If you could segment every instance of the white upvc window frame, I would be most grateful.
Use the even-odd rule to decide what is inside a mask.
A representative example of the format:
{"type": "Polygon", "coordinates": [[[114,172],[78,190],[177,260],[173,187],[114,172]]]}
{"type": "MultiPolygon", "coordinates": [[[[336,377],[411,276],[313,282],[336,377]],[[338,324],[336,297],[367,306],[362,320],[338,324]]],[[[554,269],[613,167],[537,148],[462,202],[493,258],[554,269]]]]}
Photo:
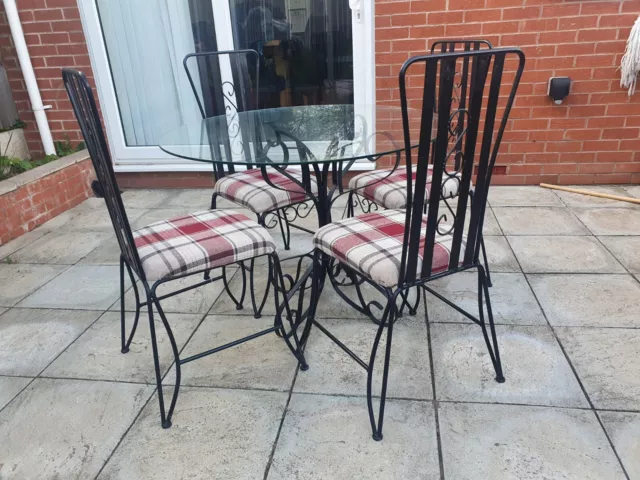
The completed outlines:
{"type": "MultiPolygon", "coordinates": [[[[211,171],[211,164],[182,159],[169,155],[156,146],[127,146],[122,125],[112,76],[97,7],[96,0],[77,0],[97,89],[108,141],[116,172],[190,172],[211,171]]],[[[360,0],[360,13],[352,12],[354,64],[353,72],[363,72],[361,78],[365,86],[355,91],[354,105],[375,105],[375,45],[374,0],[360,0]]],[[[228,1],[212,0],[215,4],[214,11],[219,14],[214,16],[218,46],[219,50],[232,50],[234,46],[231,28],[231,19],[228,1]]],[[[353,164],[351,171],[372,170],[376,166],[367,160],[353,164]]],[[[375,108],[364,112],[355,112],[365,116],[368,125],[375,125],[375,108]]]]}

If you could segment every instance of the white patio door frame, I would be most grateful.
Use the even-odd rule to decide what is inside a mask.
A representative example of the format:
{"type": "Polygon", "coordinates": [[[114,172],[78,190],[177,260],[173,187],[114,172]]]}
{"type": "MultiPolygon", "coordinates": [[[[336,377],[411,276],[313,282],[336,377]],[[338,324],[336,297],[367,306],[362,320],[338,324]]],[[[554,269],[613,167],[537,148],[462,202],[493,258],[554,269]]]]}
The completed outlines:
{"type": "MultiPolygon", "coordinates": [[[[96,83],[109,145],[113,159],[115,172],[162,172],[211,171],[211,166],[204,163],[180,159],[166,153],[156,146],[127,146],[122,125],[101,25],[96,0],[77,0],[96,83]]],[[[359,11],[354,9],[352,13],[354,92],[354,102],[356,106],[356,116],[361,116],[367,125],[375,125],[375,109],[360,109],[360,105],[374,105],[375,99],[374,0],[359,0],[359,11]]],[[[234,50],[234,45],[230,9],[228,0],[211,0],[213,5],[218,50],[234,50]]],[[[368,170],[375,166],[370,162],[355,163],[351,170],[368,170]]],[[[222,64],[223,81],[231,78],[230,66],[222,64]]]]}

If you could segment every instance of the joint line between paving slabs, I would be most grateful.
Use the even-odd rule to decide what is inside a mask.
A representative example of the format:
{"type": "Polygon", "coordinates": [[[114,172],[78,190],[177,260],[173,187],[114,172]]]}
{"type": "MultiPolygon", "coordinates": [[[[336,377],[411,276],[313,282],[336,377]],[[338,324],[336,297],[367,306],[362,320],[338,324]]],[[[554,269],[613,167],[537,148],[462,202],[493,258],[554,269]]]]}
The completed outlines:
{"type": "Polygon", "coordinates": [[[434,416],[436,435],[439,467],[440,479],[445,480],[444,471],[444,466],[443,453],[439,420],[439,404],[436,393],[435,368],[433,357],[433,353],[430,328],[426,291],[425,289],[421,289],[422,291],[425,316],[425,321],[427,332],[427,338],[429,357],[430,370],[432,387],[433,398],[432,407],[433,405],[434,416]]]}
{"type": "MultiPolygon", "coordinates": [[[[505,236],[508,245],[517,262],[520,269],[542,313],[544,318],[572,371],[584,395],[608,442],[627,480],[631,480],[622,461],[608,433],[605,428],[585,387],[579,376],[577,371],[557,334],[556,330],[550,322],[540,301],[535,291],[531,285],[528,276],[523,270],[519,260],[509,241],[508,237],[505,236]]],[[[596,236],[592,234],[591,236],[596,236]]]]}
{"type": "Polygon", "coordinates": [[[267,480],[270,471],[277,446],[284,423],[289,406],[292,396],[295,383],[297,379],[297,376],[300,370],[298,365],[294,376],[285,405],[281,419],[276,436],[274,440],[273,444],[265,470],[263,479],[267,480]]]}

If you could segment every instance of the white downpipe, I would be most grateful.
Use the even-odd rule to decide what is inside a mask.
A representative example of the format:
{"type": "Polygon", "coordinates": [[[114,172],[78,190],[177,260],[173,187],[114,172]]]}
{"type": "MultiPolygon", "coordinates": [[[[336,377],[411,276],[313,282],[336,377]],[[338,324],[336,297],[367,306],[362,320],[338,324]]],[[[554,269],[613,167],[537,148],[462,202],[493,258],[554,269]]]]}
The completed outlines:
{"type": "Polygon", "coordinates": [[[7,18],[11,31],[14,44],[24,78],[29,97],[43,145],[45,154],[52,155],[56,153],[44,106],[42,100],[29,54],[19,16],[15,0],[3,0],[4,5],[7,18]]]}

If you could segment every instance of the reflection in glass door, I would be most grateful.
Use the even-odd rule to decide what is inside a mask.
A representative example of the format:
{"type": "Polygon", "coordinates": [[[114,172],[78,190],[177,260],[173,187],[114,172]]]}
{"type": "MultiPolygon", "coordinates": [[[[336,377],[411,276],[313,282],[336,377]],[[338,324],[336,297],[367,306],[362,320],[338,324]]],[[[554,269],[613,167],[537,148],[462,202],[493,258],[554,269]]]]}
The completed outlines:
{"type": "MultiPolygon", "coordinates": [[[[259,108],[337,104],[355,105],[354,132],[358,132],[358,112],[362,105],[373,103],[373,40],[372,36],[373,0],[360,0],[362,16],[351,11],[348,0],[78,0],[91,55],[110,144],[117,164],[144,165],[144,170],[153,170],[155,164],[174,164],[178,161],[165,155],[157,146],[163,135],[183,124],[199,120],[201,115],[182,65],[182,59],[189,53],[251,48],[259,53],[259,108]]],[[[220,101],[220,85],[226,81],[234,81],[232,74],[221,61],[214,73],[198,78],[207,108],[207,116],[225,114],[225,103],[220,101]]],[[[359,115],[372,123],[373,116],[359,115]]]]}
{"type": "Polygon", "coordinates": [[[266,108],[303,105],[340,104],[352,104],[354,100],[352,24],[348,0],[229,0],[233,43],[236,49],[255,49],[260,55],[260,108],[266,108]]]}

